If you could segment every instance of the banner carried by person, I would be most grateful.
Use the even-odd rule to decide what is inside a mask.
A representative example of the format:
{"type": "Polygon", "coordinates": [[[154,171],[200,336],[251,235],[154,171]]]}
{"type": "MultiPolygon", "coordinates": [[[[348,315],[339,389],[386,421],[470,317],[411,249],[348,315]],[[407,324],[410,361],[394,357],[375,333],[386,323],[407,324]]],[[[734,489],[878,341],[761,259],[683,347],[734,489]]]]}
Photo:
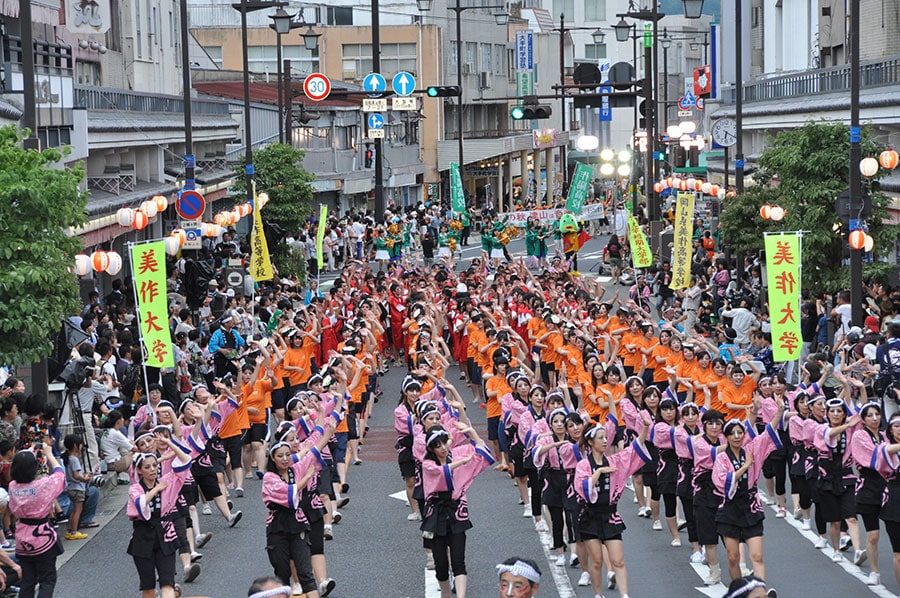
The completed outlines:
{"type": "MultiPolygon", "coordinates": [[[[500,220],[506,222],[507,226],[516,226],[520,228],[524,228],[530,218],[538,221],[543,224],[551,224],[558,221],[562,215],[569,211],[561,207],[552,209],[524,210],[509,212],[504,212],[497,215],[500,220]]],[[[608,214],[603,204],[598,202],[590,204],[584,205],[581,212],[577,217],[577,221],[586,221],[602,219],[608,214]]]]}
{"type": "Polygon", "coordinates": [[[653,262],[653,256],[647,239],[643,231],[634,216],[628,215],[628,234],[630,245],[633,264],[635,268],[647,268],[651,266],[653,262]]]}
{"type": "Polygon", "coordinates": [[[256,189],[256,182],[252,181],[253,212],[254,220],[250,243],[251,247],[250,272],[254,281],[258,282],[260,281],[271,280],[274,276],[266,239],[263,228],[260,206],[257,196],[256,189]]]}
{"type": "Polygon", "coordinates": [[[451,204],[451,210],[456,213],[466,213],[465,199],[461,175],[458,164],[454,162],[450,162],[450,169],[451,204]]]}
{"type": "Polygon", "coordinates": [[[326,205],[320,203],[320,210],[316,240],[316,254],[318,265],[318,270],[321,271],[324,266],[324,240],[328,209],[326,205]]]}
{"type": "Polygon", "coordinates": [[[578,162],[570,184],[566,205],[566,209],[577,215],[581,214],[588,192],[593,174],[593,168],[578,162]]]}
{"type": "Polygon", "coordinates": [[[693,193],[678,193],[676,199],[675,221],[672,254],[672,283],[668,286],[672,289],[687,289],[690,284],[691,275],[693,222],[694,198],[693,193]]]}
{"type": "Polygon", "coordinates": [[[766,257],[768,295],[773,357],[774,362],[785,362],[799,360],[802,342],[800,323],[800,286],[801,234],[796,232],[789,233],[766,233],[764,238],[766,257]]]}
{"type": "Polygon", "coordinates": [[[140,337],[146,356],[145,362],[148,367],[169,368],[175,367],[171,336],[168,319],[165,242],[161,240],[148,243],[134,245],[131,249],[131,265],[136,297],[140,337]]]}

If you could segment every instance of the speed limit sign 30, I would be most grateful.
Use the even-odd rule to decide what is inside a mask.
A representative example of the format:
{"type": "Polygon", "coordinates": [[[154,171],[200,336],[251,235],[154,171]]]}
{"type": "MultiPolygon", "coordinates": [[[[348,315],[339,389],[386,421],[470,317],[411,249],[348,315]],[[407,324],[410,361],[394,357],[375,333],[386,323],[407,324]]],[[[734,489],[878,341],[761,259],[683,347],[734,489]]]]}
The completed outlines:
{"type": "Polygon", "coordinates": [[[314,101],[321,101],[329,96],[331,89],[331,83],[328,77],[321,73],[311,73],[305,79],[303,85],[304,92],[307,98],[314,101]]]}

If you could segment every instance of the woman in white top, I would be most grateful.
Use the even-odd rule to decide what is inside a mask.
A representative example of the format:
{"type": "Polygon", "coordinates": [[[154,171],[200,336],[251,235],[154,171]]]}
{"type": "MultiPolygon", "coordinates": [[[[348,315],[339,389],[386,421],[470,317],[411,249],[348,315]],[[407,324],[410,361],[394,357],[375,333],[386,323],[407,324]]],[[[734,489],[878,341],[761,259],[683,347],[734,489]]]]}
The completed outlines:
{"type": "Polygon", "coordinates": [[[121,476],[122,483],[129,483],[127,473],[132,462],[132,453],[135,445],[118,429],[123,425],[124,417],[118,410],[111,410],[106,416],[102,424],[103,430],[100,441],[101,458],[107,463],[107,470],[126,475],[121,476]]]}

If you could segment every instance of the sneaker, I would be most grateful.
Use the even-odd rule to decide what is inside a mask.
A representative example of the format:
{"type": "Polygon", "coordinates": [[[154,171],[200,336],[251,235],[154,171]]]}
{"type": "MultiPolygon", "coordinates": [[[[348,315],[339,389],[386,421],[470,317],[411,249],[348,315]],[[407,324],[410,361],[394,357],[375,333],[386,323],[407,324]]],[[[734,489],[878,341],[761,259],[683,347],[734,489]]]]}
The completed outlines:
{"type": "Polygon", "coordinates": [[[129,477],[127,473],[121,473],[117,475],[117,481],[118,485],[130,485],[131,482],[129,477]]]}
{"type": "Polygon", "coordinates": [[[784,508],[779,508],[776,515],[776,518],[785,518],[786,516],[786,509],[784,508]]]}
{"type": "Polygon", "coordinates": [[[294,596],[303,596],[304,594],[302,586],[300,583],[295,583],[292,587],[291,595],[294,596]]]}
{"type": "Polygon", "coordinates": [[[231,500],[227,500],[226,503],[226,505],[229,511],[232,511],[234,508],[234,504],[231,500]]]}
{"type": "Polygon", "coordinates": [[[616,576],[614,571],[607,572],[607,587],[612,590],[616,588],[616,576]]]}
{"type": "Polygon", "coordinates": [[[585,587],[590,586],[591,582],[590,580],[590,576],[589,572],[584,571],[586,572],[582,572],[577,583],[577,585],[581,587],[585,587]]]}
{"type": "Polygon", "coordinates": [[[212,536],[212,532],[208,532],[204,534],[199,534],[195,536],[195,547],[198,549],[204,547],[208,543],[212,536]]]}
{"type": "Polygon", "coordinates": [[[838,551],[834,551],[834,553],[832,557],[832,561],[836,563],[840,563],[844,560],[842,554],[838,551]]]}
{"type": "Polygon", "coordinates": [[[202,559],[203,555],[200,552],[194,551],[190,553],[190,562],[193,563],[198,561],[202,559]]]}
{"type": "Polygon", "coordinates": [[[184,572],[183,579],[184,583],[190,583],[194,581],[199,575],[201,571],[200,564],[193,563],[187,567],[184,572]]]}
{"type": "Polygon", "coordinates": [[[652,530],[657,531],[661,531],[662,529],[661,521],[657,519],[653,521],[652,526],[652,530]]]}
{"type": "Polygon", "coordinates": [[[880,584],[880,573],[872,571],[874,572],[870,572],[866,579],[866,584],[871,586],[880,584]]]}
{"type": "Polygon", "coordinates": [[[687,521],[683,519],[679,519],[678,521],[677,519],[677,529],[678,531],[682,531],[686,529],[688,525],[687,521]]]}
{"type": "Polygon", "coordinates": [[[690,563],[701,564],[705,561],[705,557],[701,551],[697,551],[691,554],[690,563]]]}
{"type": "Polygon", "coordinates": [[[421,519],[421,515],[417,512],[411,512],[407,517],[408,522],[409,521],[420,521],[421,519]]]}
{"type": "Polygon", "coordinates": [[[798,508],[794,509],[793,516],[795,520],[802,520],[802,509],[798,508]]]}
{"type": "Polygon", "coordinates": [[[425,569],[428,570],[434,570],[435,568],[433,553],[429,552],[426,556],[426,562],[425,569]]]}
{"type": "Polygon", "coordinates": [[[775,499],[767,496],[764,501],[766,505],[774,505],[775,503],[775,499]]]}
{"type": "Polygon", "coordinates": [[[203,515],[212,515],[212,511],[210,506],[208,503],[204,503],[201,507],[201,511],[203,515]]]}
{"type": "Polygon", "coordinates": [[[555,564],[557,567],[564,567],[566,563],[566,559],[565,554],[559,554],[556,559],[555,564]]]}
{"type": "Polygon", "coordinates": [[[753,574],[753,570],[744,565],[740,565],[741,574],[744,578],[745,577],[751,576],[753,574]]]}
{"type": "Polygon", "coordinates": [[[569,562],[569,566],[572,567],[577,567],[580,565],[580,561],[577,555],[573,553],[570,556],[569,562]]]}
{"type": "Polygon", "coordinates": [[[682,545],[681,540],[678,538],[676,538],[672,540],[671,545],[673,547],[681,547],[682,545]]]}
{"type": "Polygon", "coordinates": [[[244,489],[242,488],[235,488],[235,495],[238,497],[243,497],[244,495],[244,489]]]}
{"type": "Polygon", "coordinates": [[[257,478],[260,480],[262,480],[264,476],[264,472],[257,470],[255,473],[257,478]]]}
{"type": "Polygon", "coordinates": [[[65,540],[83,540],[89,538],[88,534],[82,532],[74,531],[67,531],[65,535],[65,540]]]}
{"type": "Polygon", "coordinates": [[[324,524],[323,536],[325,540],[332,540],[333,538],[333,529],[332,525],[328,524],[326,524],[325,526],[324,524]]]}
{"type": "Polygon", "coordinates": [[[801,525],[801,530],[805,531],[809,531],[811,528],[811,520],[809,519],[803,519],[801,525]]]}
{"type": "Polygon", "coordinates": [[[721,570],[719,564],[709,566],[709,573],[707,578],[705,581],[705,585],[715,585],[721,583],[721,570]]]}
{"type": "Polygon", "coordinates": [[[547,524],[542,520],[535,522],[535,530],[538,532],[545,532],[549,531],[547,524]]]}
{"type": "Polygon", "coordinates": [[[852,540],[849,535],[845,535],[840,537],[840,551],[843,552],[849,549],[852,545],[852,540]]]}
{"type": "Polygon", "coordinates": [[[8,552],[14,552],[15,550],[15,544],[9,541],[4,541],[6,542],[0,543],[0,550],[2,550],[8,552]]]}
{"type": "Polygon", "coordinates": [[[823,549],[828,546],[828,542],[825,538],[821,537],[819,537],[815,543],[814,547],[817,549],[823,549]]]}
{"type": "Polygon", "coordinates": [[[526,518],[530,518],[532,515],[531,511],[531,507],[527,504],[524,508],[523,513],[523,517],[526,518]]]}
{"type": "Polygon", "coordinates": [[[337,508],[342,508],[346,506],[350,501],[350,497],[341,497],[338,501],[337,508]]]}
{"type": "Polygon", "coordinates": [[[322,582],[318,587],[319,595],[322,598],[326,597],[333,591],[336,586],[336,581],[332,578],[325,578],[322,582]]]}
{"type": "Polygon", "coordinates": [[[867,559],[867,553],[865,549],[860,550],[856,550],[854,553],[854,557],[853,561],[855,565],[859,566],[863,564],[867,559]]]}
{"type": "Polygon", "coordinates": [[[229,528],[233,528],[242,518],[242,511],[235,511],[228,520],[228,524],[229,528]]]}
{"type": "Polygon", "coordinates": [[[333,525],[334,524],[339,524],[342,519],[342,515],[339,510],[335,510],[332,516],[333,525]]]}
{"type": "Polygon", "coordinates": [[[650,508],[645,506],[646,507],[641,507],[638,511],[638,516],[648,518],[650,517],[652,512],[650,508]]]}
{"type": "Polygon", "coordinates": [[[773,588],[769,588],[766,592],[766,598],[777,598],[777,591],[773,588]]]}

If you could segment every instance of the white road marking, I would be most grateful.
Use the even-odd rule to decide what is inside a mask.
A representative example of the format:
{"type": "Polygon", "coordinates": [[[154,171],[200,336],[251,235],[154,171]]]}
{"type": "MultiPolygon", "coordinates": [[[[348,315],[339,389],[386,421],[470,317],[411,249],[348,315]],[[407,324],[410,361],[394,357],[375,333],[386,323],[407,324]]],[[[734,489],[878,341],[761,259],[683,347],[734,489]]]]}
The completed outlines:
{"type": "Polygon", "coordinates": [[[408,505],[407,495],[405,490],[399,491],[389,495],[390,498],[393,498],[401,501],[408,505]]]}
{"type": "Polygon", "coordinates": [[[441,596],[440,587],[434,571],[425,570],[425,598],[440,598],[441,596]]]}
{"type": "MultiPolygon", "coordinates": [[[[566,567],[556,567],[556,561],[557,555],[552,550],[552,539],[551,532],[537,532],[552,576],[557,589],[557,595],[560,598],[575,598],[576,594],[566,571],[566,567]]],[[[568,564],[568,557],[566,561],[568,564]]]]}

